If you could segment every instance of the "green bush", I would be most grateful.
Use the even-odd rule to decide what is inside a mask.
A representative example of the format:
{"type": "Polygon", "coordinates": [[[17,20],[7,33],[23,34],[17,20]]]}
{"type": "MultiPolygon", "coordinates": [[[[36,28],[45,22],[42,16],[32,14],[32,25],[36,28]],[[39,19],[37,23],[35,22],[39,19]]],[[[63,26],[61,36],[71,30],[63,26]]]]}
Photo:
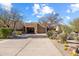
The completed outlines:
{"type": "Polygon", "coordinates": [[[0,28],[0,38],[8,38],[8,35],[9,37],[12,33],[12,29],[6,28],[0,28]]]}

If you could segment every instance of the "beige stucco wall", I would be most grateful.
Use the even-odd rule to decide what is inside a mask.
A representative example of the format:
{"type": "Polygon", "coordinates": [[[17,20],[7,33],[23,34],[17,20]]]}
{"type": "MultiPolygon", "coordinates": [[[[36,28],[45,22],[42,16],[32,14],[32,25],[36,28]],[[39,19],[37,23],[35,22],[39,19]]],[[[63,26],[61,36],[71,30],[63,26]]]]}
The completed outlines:
{"type": "Polygon", "coordinates": [[[25,24],[25,30],[27,34],[27,28],[32,27],[36,30],[33,31],[36,33],[46,33],[46,27],[44,25],[36,23],[27,23],[29,24],[25,24]]]}
{"type": "Polygon", "coordinates": [[[38,23],[37,28],[37,33],[46,33],[46,29],[40,25],[38,23]]]}

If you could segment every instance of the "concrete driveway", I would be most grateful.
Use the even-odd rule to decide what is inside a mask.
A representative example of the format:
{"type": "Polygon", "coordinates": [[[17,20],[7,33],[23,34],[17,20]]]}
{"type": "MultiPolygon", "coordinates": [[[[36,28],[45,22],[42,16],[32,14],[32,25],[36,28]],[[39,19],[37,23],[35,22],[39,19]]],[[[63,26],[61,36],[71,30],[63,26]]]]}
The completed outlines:
{"type": "Polygon", "coordinates": [[[53,44],[48,38],[29,38],[25,39],[11,39],[0,41],[0,55],[3,56],[61,56],[62,54],[60,52],[53,44]]]}

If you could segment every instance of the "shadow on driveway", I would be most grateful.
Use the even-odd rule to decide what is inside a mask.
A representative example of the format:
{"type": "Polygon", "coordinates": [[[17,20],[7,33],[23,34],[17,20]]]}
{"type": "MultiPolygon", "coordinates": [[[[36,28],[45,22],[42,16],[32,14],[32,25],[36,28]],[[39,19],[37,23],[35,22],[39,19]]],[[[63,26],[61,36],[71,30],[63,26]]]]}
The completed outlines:
{"type": "Polygon", "coordinates": [[[9,38],[12,39],[21,39],[32,38],[47,38],[47,35],[45,34],[21,34],[23,35],[19,35],[12,37],[14,38],[9,38]]]}

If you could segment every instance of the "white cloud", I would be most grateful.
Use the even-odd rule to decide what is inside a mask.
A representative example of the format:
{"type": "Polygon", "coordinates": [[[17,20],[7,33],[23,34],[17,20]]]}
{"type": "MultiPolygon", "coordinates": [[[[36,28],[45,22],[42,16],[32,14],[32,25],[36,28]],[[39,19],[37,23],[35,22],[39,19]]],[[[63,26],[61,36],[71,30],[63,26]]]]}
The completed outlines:
{"type": "Polygon", "coordinates": [[[44,6],[41,10],[43,14],[48,14],[53,12],[54,10],[48,6],[44,6]]]}
{"type": "Polygon", "coordinates": [[[39,4],[34,4],[33,8],[34,12],[34,16],[36,13],[37,15],[39,11],[38,11],[40,8],[39,4]]]}
{"type": "Polygon", "coordinates": [[[68,16],[64,17],[69,20],[71,18],[68,16]]]}
{"type": "Polygon", "coordinates": [[[70,11],[68,8],[67,13],[71,13],[71,9],[70,11]]]}
{"type": "Polygon", "coordinates": [[[31,21],[33,20],[27,20],[23,22],[29,23],[33,22],[31,21]]]}
{"type": "Polygon", "coordinates": [[[42,4],[43,7],[47,5],[46,4],[42,4]]]}
{"type": "Polygon", "coordinates": [[[38,15],[37,15],[38,18],[42,17],[38,15]]]}
{"type": "Polygon", "coordinates": [[[77,4],[70,4],[69,9],[67,9],[67,13],[71,13],[69,12],[73,13],[79,11],[79,4],[75,3],[77,4]]]}
{"type": "Polygon", "coordinates": [[[72,12],[74,12],[79,11],[79,4],[71,4],[71,8],[72,12]]]}
{"type": "Polygon", "coordinates": [[[9,1],[8,3],[0,3],[2,8],[8,11],[11,11],[12,5],[9,1]]]}
{"type": "Polygon", "coordinates": [[[45,4],[40,4],[42,5],[38,4],[34,4],[33,9],[34,13],[32,14],[37,16],[35,17],[39,17],[37,18],[44,16],[42,15],[53,13],[51,12],[55,13],[54,9],[45,4]]]}
{"type": "Polygon", "coordinates": [[[62,19],[67,19],[67,20],[71,19],[70,16],[61,16],[62,19]]]}
{"type": "Polygon", "coordinates": [[[36,15],[36,17],[40,18],[44,15],[36,15]]]}
{"type": "Polygon", "coordinates": [[[27,22],[29,23],[33,21],[29,20],[27,22]]]}

